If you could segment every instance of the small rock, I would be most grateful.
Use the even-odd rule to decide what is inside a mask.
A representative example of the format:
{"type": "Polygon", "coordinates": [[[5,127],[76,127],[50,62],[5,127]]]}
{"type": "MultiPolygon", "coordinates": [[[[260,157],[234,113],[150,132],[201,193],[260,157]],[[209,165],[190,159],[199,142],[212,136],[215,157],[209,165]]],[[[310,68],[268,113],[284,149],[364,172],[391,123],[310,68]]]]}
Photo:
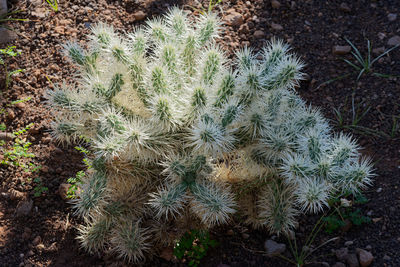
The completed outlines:
{"type": "Polygon", "coordinates": [[[382,192],[382,188],[381,187],[377,189],[376,192],[378,193],[382,192]]]}
{"type": "Polygon", "coordinates": [[[0,132],[0,140],[4,140],[6,142],[13,140],[15,136],[11,133],[4,132],[0,132]]]}
{"type": "Polygon", "coordinates": [[[40,169],[42,173],[48,173],[49,171],[49,170],[48,166],[44,166],[40,169]]]}
{"type": "Polygon", "coordinates": [[[32,4],[34,6],[38,6],[42,4],[42,1],[40,0],[29,0],[29,4],[32,4]]]}
{"type": "Polygon", "coordinates": [[[17,205],[16,212],[17,217],[22,216],[26,216],[31,212],[33,205],[33,201],[31,200],[24,200],[26,201],[22,201],[17,205]]]}
{"type": "Polygon", "coordinates": [[[396,35],[392,37],[388,40],[387,44],[390,46],[393,46],[400,45],[400,36],[396,35]]]}
{"type": "Polygon", "coordinates": [[[37,8],[31,12],[32,16],[35,16],[39,18],[45,18],[47,15],[49,11],[45,8],[44,7],[40,7],[38,8],[37,8]]]}
{"type": "Polygon", "coordinates": [[[276,0],[272,0],[271,3],[272,8],[273,8],[277,9],[280,8],[281,4],[280,2],[276,0]]]}
{"type": "Polygon", "coordinates": [[[271,257],[274,256],[278,255],[282,253],[286,250],[286,246],[285,244],[281,244],[276,242],[272,240],[267,240],[264,245],[264,247],[266,251],[267,256],[271,257]]]}
{"type": "Polygon", "coordinates": [[[264,32],[260,30],[256,30],[253,35],[255,38],[259,39],[264,37],[265,35],[265,33],[264,32]]]}
{"type": "Polygon", "coordinates": [[[54,27],[54,32],[61,34],[64,34],[65,30],[65,27],[63,26],[58,26],[54,27]]]}
{"type": "Polygon", "coordinates": [[[386,261],[390,261],[391,259],[391,257],[387,255],[384,255],[383,260],[386,261]]]}
{"type": "Polygon", "coordinates": [[[246,24],[248,25],[249,29],[253,29],[255,26],[254,22],[250,21],[249,20],[246,24]]]}
{"type": "Polygon", "coordinates": [[[381,41],[382,40],[386,37],[386,34],[381,32],[378,33],[378,37],[381,41]]]}
{"type": "Polygon", "coordinates": [[[366,249],[370,251],[371,249],[372,251],[372,246],[371,245],[367,245],[366,248],[366,249]]]}
{"type": "Polygon", "coordinates": [[[227,231],[227,235],[232,236],[234,235],[234,231],[231,229],[227,231]]]}
{"type": "Polygon", "coordinates": [[[27,256],[30,257],[34,255],[34,252],[31,250],[30,249],[27,253],[27,256]]]}
{"type": "Polygon", "coordinates": [[[26,196],[26,194],[17,190],[13,189],[10,189],[9,194],[10,192],[10,199],[14,201],[15,200],[20,200],[25,198],[26,196]]]}
{"type": "Polygon", "coordinates": [[[358,248],[356,250],[361,267],[366,267],[370,265],[374,259],[372,253],[362,249],[358,248]]]}
{"type": "Polygon", "coordinates": [[[283,26],[279,24],[273,23],[271,23],[271,28],[274,30],[280,31],[283,30],[283,26]]]}
{"type": "Polygon", "coordinates": [[[63,26],[67,26],[72,23],[72,21],[68,19],[63,19],[59,21],[59,24],[63,26]]]}
{"type": "Polygon", "coordinates": [[[336,262],[332,267],[346,267],[346,265],[344,263],[340,262],[336,262]]]}
{"type": "Polygon", "coordinates": [[[166,260],[166,261],[170,261],[172,260],[174,255],[173,252],[173,248],[171,247],[167,247],[163,249],[160,255],[160,257],[166,260]]]}
{"type": "Polygon", "coordinates": [[[18,102],[15,106],[20,109],[24,109],[26,106],[26,104],[22,102],[18,102]]]}
{"type": "Polygon", "coordinates": [[[4,44],[12,41],[16,39],[17,37],[16,33],[7,29],[3,28],[0,28],[0,44],[4,44]]]}
{"type": "Polygon", "coordinates": [[[44,137],[40,140],[45,144],[47,144],[51,142],[52,140],[51,136],[47,136],[45,137],[44,137]]]}
{"type": "Polygon", "coordinates": [[[141,21],[145,19],[146,15],[143,11],[138,11],[133,14],[133,15],[136,21],[141,21]]]}
{"type": "Polygon", "coordinates": [[[382,220],[382,217],[378,217],[380,218],[372,218],[373,223],[376,223],[382,220]]]}
{"type": "Polygon", "coordinates": [[[7,0],[0,0],[0,16],[1,16],[6,14],[8,10],[7,5],[7,0]]]}
{"type": "Polygon", "coordinates": [[[359,264],[356,254],[348,254],[347,259],[346,257],[346,261],[349,267],[359,267],[359,264]]]}
{"type": "Polygon", "coordinates": [[[346,4],[348,3],[342,3],[339,8],[340,8],[341,11],[347,12],[351,12],[351,8],[346,4]]]}
{"type": "Polygon", "coordinates": [[[84,9],[87,13],[89,13],[93,11],[93,10],[94,9],[89,6],[85,6],[84,9]]]}
{"type": "Polygon", "coordinates": [[[247,34],[249,32],[249,28],[247,24],[242,24],[239,29],[239,32],[245,34],[247,34]]]}
{"type": "Polygon", "coordinates": [[[69,184],[64,183],[60,184],[60,185],[58,189],[58,193],[63,200],[68,200],[68,196],[67,194],[69,189],[71,185],[69,184]]]}
{"type": "Polygon", "coordinates": [[[343,244],[347,247],[352,245],[355,243],[352,241],[347,241],[343,244]]]}
{"type": "MultiPolygon", "coordinates": [[[[1,192],[0,195],[3,199],[9,199],[10,197],[9,193],[5,192],[1,192]]],[[[0,156],[2,156],[1,154],[0,156]]]]}
{"type": "Polygon", "coordinates": [[[333,54],[338,55],[344,55],[350,53],[351,49],[351,47],[349,46],[334,46],[332,50],[333,54]]]}
{"type": "Polygon", "coordinates": [[[391,22],[396,20],[397,18],[397,14],[393,13],[389,13],[387,16],[389,21],[391,21],[391,22]]]}
{"type": "Polygon", "coordinates": [[[15,114],[13,110],[9,109],[7,111],[8,116],[7,114],[7,117],[11,120],[15,118],[15,114]]]}
{"type": "Polygon", "coordinates": [[[384,47],[377,47],[379,48],[375,48],[372,50],[373,54],[378,55],[379,55],[385,52],[386,50],[386,48],[384,47]]]}
{"type": "Polygon", "coordinates": [[[248,239],[250,237],[249,234],[245,233],[242,233],[242,238],[244,239],[248,239]]]}
{"type": "Polygon", "coordinates": [[[346,259],[348,255],[348,249],[346,248],[341,248],[337,250],[336,249],[335,254],[337,259],[341,261],[347,260],[346,259]]]}
{"type": "Polygon", "coordinates": [[[38,134],[39,133],[39,129],[35,127],[31,128],[27,131],[31,134],[38,134]]]}
{"type": "Polygon", "coordinates": [[[242,15],[240,13],[233,11],[225,17],[225,19],[229,25],[236,27],[237,27],[243,24],[244,20],[242,15]]]}

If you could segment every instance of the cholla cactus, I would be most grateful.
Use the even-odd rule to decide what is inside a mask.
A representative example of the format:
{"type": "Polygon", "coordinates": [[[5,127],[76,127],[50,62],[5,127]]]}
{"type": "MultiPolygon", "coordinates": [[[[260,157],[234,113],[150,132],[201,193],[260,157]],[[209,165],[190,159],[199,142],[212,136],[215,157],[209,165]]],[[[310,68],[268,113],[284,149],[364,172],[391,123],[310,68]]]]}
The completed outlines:
{"type": "Polygon", "coordinates": [[[76,212],[85,218],[86,224],[80,228],[81,245],[90,252],[113,251],[126,260],[137,262],[150,255],[162,246],[173,243],[187,229],[212,226],[228,222],[234,211],[246,216],[246,222],[257,228],[265,227],[274,233],[287,233],[296,227],[296,215],[303,213],[316,213],[326,207],[328,198],[333,194],[344,191],[355,192],[371,184],[372,173],[369,160],[359,158],[358,146],[348,135],[334,135],[319,111],[306,105],[293,90],[302,77],[301,69],[303,65],[295,55],[291,54],[288,46],[274,39],[257,55],[247,47],[236,54],[236,62],[230,63],[215,42],[221,25],[214,14],[203,15],[194,22],[190,22],[183,11],[174,8],[164,18],[149,21],[146,26],[124,36],[116,33],[113,28],[100,23],[93,27],[87,52],[74,44],[66,44],[65,53],[79,68],[77,84],[49,92],[48,97],[56,118],[53,127],[54,138],[61,142],[88,142],[94,151],[93,170],[88,175],[75,202],[76,212]]]}

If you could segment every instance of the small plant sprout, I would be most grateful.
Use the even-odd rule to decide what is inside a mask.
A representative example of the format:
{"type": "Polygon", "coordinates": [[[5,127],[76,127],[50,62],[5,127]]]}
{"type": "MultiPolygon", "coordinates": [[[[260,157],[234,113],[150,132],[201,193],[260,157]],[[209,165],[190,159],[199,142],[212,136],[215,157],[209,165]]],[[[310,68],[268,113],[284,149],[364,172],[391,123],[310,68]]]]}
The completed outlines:
{"type": "Polygon", "coordinates": [[[316,258],[312,258],[314,252],[331,242],[335,241],[339,239],[339,237],[335,237],[328,240],[319,245],[314,248],[314,242],[318,234],[327,223],[325,219],[330,216],[325,217],[325,213],[316,223],[307,238],[303,246],[301,248],[297,242],[295,233],[293,233],[291,237],[288,237],[289,248],[290,248],[293,258],[293,260],[287,257],[280,254],[278,256],[283,259],[291,263],[297,267],[301,267],[306,266],[310,264],[317,263],[316,258]]]}
{"type": "Polygon", "coordinates": [[[367,53],[364,58],[360,52],[357,48],[351,41],[346,38],[345,37],[346,42],[351,46],[353,50],[351,53],[354,57],[356,59],[356,63],[351,62],[347,59],[343,59],[345,62],[355,69],[358,73],[357,80],[359,80],[362,75],[371,73],[376,76],[381,77],[391,77],[391,75],[378,73],[373,71],[372,68],[373,64],[381,58],[386,55],[390,52],[400,46],[398,45],[397,45],[385,51],[375,58],[373,60],[371,56],[372,50],[372,46],[369,40],[367,40],[367,53]]]}
{"type": "Polygon", "coordinates": [[[2,147],[3,157],[1,161],[0,160],[0,165],[6,165],[18,167],[22,168],[26,172],[32,172],[36,171],[41,167],[34,165],[30,160],[35,157],[35,154],[30,152],[31,143],[26,140],[26,138],[20,137],[28,130],[34,125],[30,124],[22,129],[18,131],[14,132],[10,135],[14,140],[9,144],[4,143],[0,144],[3,148],[2,147]]]}
{"type": "Polygon", "coordinates": [[[42,180],[38,177],[33,180],[33,182],[37,185],[34,188],[34,197],[39,197],[43,194],[48,191],[48,189],[47,187],[43,185],[42,180]]]}
{"type": "Polygon", "coordinates": [[[209,0],[208,11],[209,13],[212,12],[215,7],[216,6],[221,3],[222,3],[222,0],[209,0]]]}
{"type": "MultiPolygon", "coordinates": [[[[73,43],[65,45],[65,53],[78,68],[77,83],[61,86],[47,93],[48,103],[56,116],[51,128],[53,137],[62,144],[81,143],[88,144],[93,157],[85,174],[80,173],[69,182],[80,185],[72,199],[76,213],[84,218],[85,224],[81,226],[79,239],[83,248],[90,252],[113,251],[128,262],[139,262],[166,246],[172,246],[190,229],[205,229],[231,222],[234,213],[239,213],[250,226],[266,229],[273,233],[287,235],[296,229],[298,215],[322,212],[327,207],[330,196],[346,191],[357,192],[371,184],[373,176],[370,160],[360,160],[359,147],[350,136],[333,133],[326,120],[317,109],[310,107],[294,91],[303,76],[301,71],[304,65],[282,41],[273,40],[257,55],[249,47],[237,52],[237,58],[231,62],[217,44],[221,23],[215,14],[205,13],[190,23],[184,11],[173,7],[164,17],[148,21],[146,25],[126,35],[119,34],[111,27],[101,23],[94,25],[89,40],[89,49],[85,50],[73,43]]],[[[193,255],[193,264],[197,263],[198,256],[193,255]]]]}
{"type": "Polygon", "coordinates": [[[329,199],[329,205],[333,211],[327,216],[323,217],[323,221],[325,222],[325,231],[329,233],[339,230],[344,227],[348,222],[356,226],[367,223],[371,223],[371,218],[362,214],[360,209],[354,207],[353,204],[366,204],[369,200],[361,193],[352,194],[348,192],[338,195],[329,199]],[[351,197],[351,200],[347,200],[351,197]]]}
{"type": "Polygon", "coordinates": [[[209,249],[217,246],[217,242],[211,239],[209,233],[203,230],[190,230],[183,235],[179,241],[175,244],[174,251],[174,255],[180,260],[187,263],[189,266],[193,266],[195,267],[199,266],[201,259],[205,257],[209,249]]]}
{"type": "Polygon", "coordinates": [[[10,58],[14,57],[20,54],[20,53],[16,48],[15,46],[8,46],[8,47],[4,49],[0,49],[0,65],[2,65],[4,70],[5,76],[5,89],[7,90],[10,84],[12,76],[13,76],[23,71],[22,69],[18,69],[10,71],[8,68],[8,66],[6,60],[7,57],[10,58]]]}
{"type": "Polygon", "coordinates": [[[46,1],[55,12],[58,12],[59,8],[58,10],[58,0],[46,0],[46,1]]]}

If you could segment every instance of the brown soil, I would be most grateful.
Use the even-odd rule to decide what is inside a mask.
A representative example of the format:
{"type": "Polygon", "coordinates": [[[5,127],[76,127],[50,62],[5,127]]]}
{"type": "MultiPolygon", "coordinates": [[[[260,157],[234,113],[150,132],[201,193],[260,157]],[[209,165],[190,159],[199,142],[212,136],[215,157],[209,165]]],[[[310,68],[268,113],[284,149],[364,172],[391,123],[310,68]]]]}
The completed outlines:
{"type": "MultiPolygon", "coordinates": [[[[323,83],[329,80],[349,73],[354,70],[331,51],[334,45],[346,45],[344,38],[350,39],[362,53],[366,52],[367,40],[371,41],[373,48],[384,47],[388,49],[387,40],[395,35],[400,35],[400,2],[396,0],[376,1],[320,1],[312,0],[296,1],[280,0],[280,8],[272,8],[270,0],[256,0],[252,1],[230,0],[215,8],[223,17],[233,8],[244,16],[244,22],[237,26],[227,26],[220,42],[231,57],[233,49],[248,45],[260,49],[271,37],[276,36],[290,43],[293,49],[307,64],[305,71],[309,76],[297,91],[312,105],[319,107],[337,129],[352,133],[359,139],[365,154],[372,157],[375,162],[377,176],[375,183],[366,193],[369,203],[359,206],[364,214],[369,214],[374,222],[339,233],[329,234],[321,232],[314,243],[315,247],[331,238],[338,236],[338,240],[327,245],[313,253],[314,261],[333,264],[337,261],[332,251],[342,247],[346,241],[354,241],[349,250],[369,247],[375,258],[372,266],[400,266],[400,154],[399,130],[396,126],[392,133],[393,120],[399,116],[400,78],[380,78],[369,74],[357,81],[355,74],[328,84],[323,83]],[[334,112],[334,107],[343,113],[344,125],[350,125],[352,116],[351,97],[354,92],[354,104],[369,111],[360,121],[356,129],[339,125],[334,112]],[[399,18],[391,22],[386,16],[390,13],[398,14],[399,18]],[[349,10],[340,6],[344,3],[348,4],[349,10]],[[280,24],[283,29],[279,30],[274,24],[280,24]]],[[[178,5],[187,10],[200,7],[198,1],[149,0],[143,1],[80,0],[60,1],[60,12],[53,12],[45,1],[37,0],[9,1],[10,6],[24,10],[16,16],[30,21],[8,23],[18,34],[17,39],[10,43],[22,51],[21,55],[10,62],[11,68],[21,68],[25,71],[15,78],[8,90],[1,89],[0,107],[0,123],[4,122],[10,132],[19,130],[31,123],[35,124],[24,136],[32,143],[30,151],[37,156],[30,161],[41,166],[40,173],[24,172],[20,168],[0,165],[0,266],[124,266],[118,259],[86,255],[75,239],[76,227],[80,221],[73,216],[70,205],[58,195],[58,186],[84,168],[81,155],[72,147],[59,147],[50,140],[48,132],[51,114],[44,104],[44,92],[56,83],[71,82],[73,70],[62,54],[62,45],[69,40],[77,40],[83,44],[91,24],[100,21],[112,24],[119,30],[129,30],[144,22],[135,20],[135,12],[143,11],[148,18],[164,13],[170,6],[178,5]],[[33,199],[33,207],[28,216],[16,216],[17,205],[33,199]],[[34,189],[37,185],[32,180],[38,176],[48,190],[38,197],[34,197],[34,189]],[[10,105],[11,101],[31,97],[28,101],[15,105],[10,105]]],[[[238,224],[212,230],[212,236],[220,243],[202,262],[201,266],[216,266],[224,264],[231,266],[290,266],[289,262],[276,258],[268,258],[262,254],[264,241],[270,237],[266,231],[255,231],[238,224]]],[[[387,74],[400,75],[400,48],[375,63],[375,71],[387,74]]],[[[297,238],[302,244],[319,217],[311,216],[301,219],[297,238]]],[[[164,266],[179,265],[156,257],[147,266],[164,266]]],[[[328,266],[316,262],[313,266],[328,266]]],[[[354,60],[348,53],[344,58],[354,60]]],[[[281,236],[277,241],[286,242],[281,236]]],[[[288,249],[285,256],[291,257],[288,249]]]]}

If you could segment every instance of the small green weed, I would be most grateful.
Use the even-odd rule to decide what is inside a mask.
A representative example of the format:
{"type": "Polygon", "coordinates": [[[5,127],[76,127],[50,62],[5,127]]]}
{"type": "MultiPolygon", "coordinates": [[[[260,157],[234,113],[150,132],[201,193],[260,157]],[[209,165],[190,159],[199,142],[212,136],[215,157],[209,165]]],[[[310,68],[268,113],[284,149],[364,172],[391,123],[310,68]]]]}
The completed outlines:
{"type": "MultiPolygon", "coordinates": [[[[67,181],[70,185],[70,186],[67,192],[67,198],[74,199],[78,196],[76,194],[80,184],[82,184],[83,179],[86,175],[85,171],[82,170],[77,172],[75,177],[71,177],[67,179],[67,181]]],[[[84,157],[83,161],[87,168],[88,169],[92,168],[92,163],[90,159],[89,160],[90,151],[86,149],[83,147],[78,146],[74,148],[80,152],[84,154],[85,157],[84,157]]]]}
{"type": "Polygon", "coordinates": [[[77,149],[76,150],[84,154],[85,157],[84,157],[83,161],[87,168],[90,169],[92,166],[92,164],[89,158],[90,154],[91,154],[90,151],[85,148],[80,146],[77,146],[73,148],[77,149]]]}
{"type": "Polygon", "coordinates": [[[358,81],[363,74],[371,74],[380,77],[388,78],[394,76],[387,74],[382,74],[377,72],[373,72],[372,67],[375,62],[390,52],[398,47],[400,45],[397,45],[387,50],[382,53],[377,57],[373,59],[371,59],[371,54],[372,48],[371,44],[369,40],[367,40],[367,53],[364,58],[361,54],[359,50],[357,48],[351,41],[346,38],[345,37],[346,42],[351,46],[354,51],[350,52],[354,57],[356,59],[356,63],[351,62],[347,59],[343,59],[346,63],[352,67],[358,72],[357,81],[358,81]]]}
{"type": "Polygon", "coordinates": [[[209,13],[213,11],[212,10],[219,4],[222,3],[222,0],[209,0],[208,11],[209,13]]]}
{"type": "Polygon", "coordinates": [[[5,131],[6,129],[6,125],[3,123],[1,123],[0,126],[0,131],[5,131]]]}
{"type": "Polygon", "coordinates": [[[314,248],[313,249],[313,244],[318,234],[326,223],[324,219],[326,218],[324,213],[314,226],[311,232],[307,237],[306,241],[300,251],[297,242],[295,233],[293,233],[293,242],[290,237],[286,238],[288,239],[290,249],[294,258],[294,260],[288,258],[280,254],[278,256],[283,259],[293,264],[298,267],[304,266],[308,264],[315,263],[314,260],[308,260],[309,257],[314,254],[315,251],[329,243],[338,239],[338,237],[332,238],[326,241],[314,248]]]}
{"type": "Polygon", "coordinates": [[[5,14],[0,16],[0,23],[11,21],[27,21],[27,19],[23,19],[15,18],[12,16],[14,15],[21,12],[23,10],[14,10],[10,11],[5,14]]]}
{"type": "Polygon", "coordinates": [[[394,138],[399,129],[398,125],[397,121],[398,123],[398,117],[396,116],[392,116],[392,125],[390,135],[391,138],[394,138]]]}
{"type": "Polygon", "coordinates": [[[38,177],[33,180],[33,182],[37,185],[34,188],[34,197],[39,197],[41,196],[48,191],[48,188],[43,185],[41,178],[38,177]]]}
{"type": "Polygon", "coordinates": [[[58,10],[58,0],[46,0],[46,1],[52,8],[55,12],[58,12],[59,8],[58,10]]]}
{"type": "Polygon", "coordinates": [[[200,13],[201,14],[206,14],[208,11],[208,13],[212,12],[214,8],[218,5],[222,3],[222,0],[209,0],[208,3],[208,7],[207,9],[203,7],[202,7],[199,9],[194,7],[190,7],[194,10],[200,13]]]}
{"type": "MultiPolygon", "coordinates": [[[[359,125],[361,121],[366,115],[370,110],[371,108],[369,104],[366,104],[364,108],[364,103],[355,104],[354,95],[352,93],[351,104],[351,110],[348,111],[351,112],[351,117],[349,120],[345,119],[350,116],[346,113],[340,108],[333,108],[335,117],[337,119],[332,122],[338,127],[344,129],[351,130],[359,134],[372,136],[379,137],[389,137],[389,135],[383,132],[375,130],[374,129],[359,125]],[[346,122],[349,121],[349,123],[346,122]]],[[[348,102],[346,98],[344,105],[348,102]]]]}
{"type": "Polygon", "coordinates": [[[67,198],[74,199],[77,197],[76,193],[78,189],[79,184],[83,183],[82,182],[82,180],[85,176],[86,175],[84,171],[78,171],[75,177],[71,177],[67,179],[67,181],[70,185],[70,186],[67,192],[67,198]]]}
{"type": "MultiPolygon", "coordinates": [[[[35,156],[34,154],[29,152],[29,148],[31,144],[24,139],[18,137],[23,134],[33,126],[33,124],[29,124],[29,125],[22,129],[13,133],[16,137],[10,149],[6,150],[4,153],[2,161],[1,160],[0,165],[9,165],[23,168],[26,172],[34,170],[38,168],[38,167],[31,163],[24,163],[25,159],[30,158],[34,158],[35,156]]],[[[3,142],[1,146],[6,145],[3,142]]]]}
{"type": "Polygon", "coordinates": [[[208,249],[215,247],[218,243],[214,240],[211,240],[208,232],[199,230],[191,230],[183,235],[181,239],[177,242],[174,248],[174,255],[179,259],[187,262],[189,266],[198,266],[202,258],[206,256],[208,249]]]}
{"type": "Polygon", "coordinates": [[[330,207],[334,209],[334,212],[330,215],[325,217],[324,220],[326,223],[325,232],[332,233],[340,229],[346,225],[346,222],[350,222],[354,225],[358,226],[367,223],[371,222],[370,218],[362,214],[360,209],[355,209],[352,207],[352,203],[357,204],[364,204],[368,202],[368,199],[364,195],[360,194],[354,196],[352,201],[349,201],[345,198],[350,196],[349,194],[344,196],[332,198],[329,202],[330,207]]]}
{"type": "Polygon", "coordinates": [[[8,46],[8,47],[4,49],[0,49],[0,65],[2,65],[5,72],[5,89],[7,90],[10,84],[12,76],[17,74],[23,71],[22,69],[18,69],[10,71],[8,70],[8,66],[5,59],[7,57],[15,57],[20,54],[20,53],[21,52],[16,50],[16,46],[8,46]]]}
{"type": "Polygon", "coordinates": [[[27,98],[16,100],[11,102],[9,105],[15,105],[19,103],[23,103],[28,101],[31,100],[31,97],[27,97],[27,98]]]}
{"type": "Polygon", "coordinates": [[[355,59],[355,63],[352,62],[346,59],[341,59],[345,62],[352,67],[355,71],[342,75],[322,83],[322,84],[317,87],[320,87],[345,78],[358,73],[356,80],[357,82],[364,74],[366,75],[370,74],[379,77],[386,78],[395,77],[399,77],[398,75],[382,74],[383,73],[374,72],[372,68],[374,63],[387,54],[398,47],[399,47],[399,44],[385,51],[375,58],[373,60],[371,56],[372,46],[369,40],[367,40],[367,53],[364,58],[359,50],[351,41],[345,38],[346,42],[350,45],[353,50],[351,53],[355,59]]]}

